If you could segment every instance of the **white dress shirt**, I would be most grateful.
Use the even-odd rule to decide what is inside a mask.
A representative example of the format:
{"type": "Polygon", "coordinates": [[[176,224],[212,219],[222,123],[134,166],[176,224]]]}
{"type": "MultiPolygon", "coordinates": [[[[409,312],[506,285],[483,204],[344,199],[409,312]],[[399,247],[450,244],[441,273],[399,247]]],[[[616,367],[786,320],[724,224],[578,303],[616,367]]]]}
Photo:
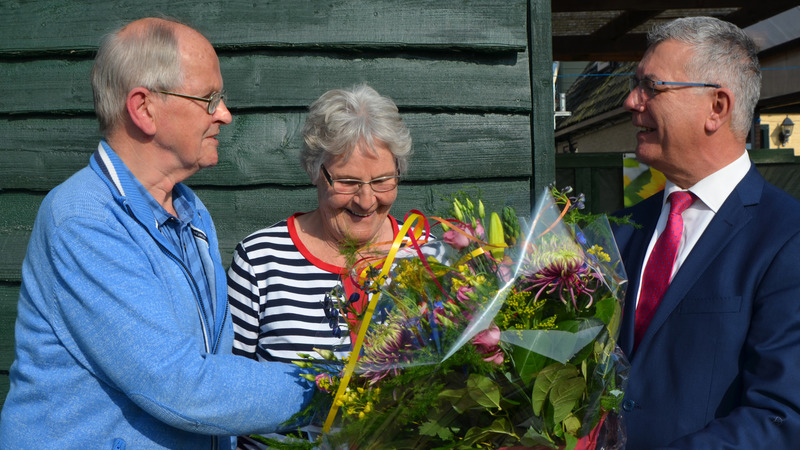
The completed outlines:
{"type": "MultiPolygon", "coordinates": [[[[719,209],[733,190],[749,171],[751,164],[748,153],[744,151],[740,157],[729,165],[706,177],[687,190],[698,198],[682,215],[684,228],[675,263],[672,270],[671,280],[677,272],[719,209]]],[[[670,210],[669,195],[673,192],[682,190],[667,179],[665,186],[665,194],[661,212],[655,232],[650,241],[644,260],[647,261],[658,237],[665,229],[670,210]]],[[[636,298],[637,304],[641,288],[644,269],[640,273],[639,288],[636,298]]]]}

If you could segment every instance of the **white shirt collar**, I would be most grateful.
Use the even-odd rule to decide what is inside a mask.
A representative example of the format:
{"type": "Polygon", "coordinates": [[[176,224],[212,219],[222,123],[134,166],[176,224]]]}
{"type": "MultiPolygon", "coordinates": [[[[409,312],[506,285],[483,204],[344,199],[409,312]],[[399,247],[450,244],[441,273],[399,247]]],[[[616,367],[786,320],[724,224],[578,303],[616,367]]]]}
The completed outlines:
{"type": "MultiPolygon", "coordinates": [[[[743,151],[742,155],[733,162],[696,183],[695,185],[688,189],[691,192],[712,211],[716,213],[736,186],[745,176],[750,169],[751,165],[750,159],[747,151],[743,151]]],[[[673,183],[667,180],[665,184],[665,192],[664,201],[666,204],[667,199],[671,193],[681,189],[673,183]]]]}

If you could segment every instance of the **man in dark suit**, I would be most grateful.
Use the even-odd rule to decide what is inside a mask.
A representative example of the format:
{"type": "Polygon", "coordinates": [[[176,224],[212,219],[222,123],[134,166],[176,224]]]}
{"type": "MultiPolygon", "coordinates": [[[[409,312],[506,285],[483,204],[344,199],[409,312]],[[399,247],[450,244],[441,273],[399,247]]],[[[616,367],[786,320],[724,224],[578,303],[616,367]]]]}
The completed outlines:
{"type": "Polygon", "coordinates": [[[627,449],[800,449],[800,202],[765,181],[750,161],[744,145],[760,90],[761,75],[754,43],[742,30],[724,21],[706,17],[677,19],[650,32],[650,46],[639,65],[624,107],[632,112],[633,125],[638,126],[636,154],[639,160],[665,173],[667,181],[664,191],[619,214],[629,214],[642,227],[620,226],[614,230],[629,279],[620,345],[630,358],[631,368],[623,409],[628,435],[627,449]],[[670,211],[683,195],[686,211],[670,211]],[[678,247],[670,254],[670,238],[678,247]]]}

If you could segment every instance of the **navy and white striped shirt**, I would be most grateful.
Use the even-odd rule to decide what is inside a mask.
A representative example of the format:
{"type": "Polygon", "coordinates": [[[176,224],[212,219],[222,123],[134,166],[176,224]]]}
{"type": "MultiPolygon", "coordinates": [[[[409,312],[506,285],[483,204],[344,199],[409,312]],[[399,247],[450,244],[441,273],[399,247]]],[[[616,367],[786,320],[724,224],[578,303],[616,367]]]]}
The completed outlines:
{"type": "MultiPolygon", "coordinates": [[[[350,348],[350,336],[344,319],[339,319],[340,337],[335,337],[323,307],[325,294],[341,284],[345,268],[323,262],[305,248],[295,231],[295,216],[249,235],[237,246],[228,275],[228,296],[235,332],[233,353],[261,361],[290,361],[300,359],[297,354],[304,353],[315,356],[314,347],[332,350],[340,357],[348,356],[350,348]]],[[[393,226],[398,229],[397,221],[390,216],[393,226]]]]}

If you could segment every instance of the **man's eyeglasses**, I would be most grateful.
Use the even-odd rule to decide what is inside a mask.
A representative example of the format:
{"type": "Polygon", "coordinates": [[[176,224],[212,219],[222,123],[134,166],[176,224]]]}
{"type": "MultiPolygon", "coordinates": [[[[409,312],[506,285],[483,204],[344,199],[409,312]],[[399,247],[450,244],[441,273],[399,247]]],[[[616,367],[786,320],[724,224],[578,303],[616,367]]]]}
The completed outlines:
{"type": "Polygon", "coordinates": [[[158,93],[169,95],[195,100],[207,102],[207,110],[208,114],[213,115],[220,102],[224,100],[226,93],[224,90],[220,92],[214,92],[207,98],[192,96],[163,90],[158,93]]]}
{"type": "Polygon", "coordinates": [[[363,185],[369,184],[374,192],[381,193],[391,191],[397,187],[399,180],[398,175],[380,177],[369,181],[365,181],[354,179],[333,179],[323,164],[321,168],[323,174],[327,181],[336,193],[343,194],[354,194],[360,191],[363,185]]]}
{"type": "Polygon", "coordinates": [[[721,88],[721,86],[717,84],[706,83],[684,82],[658,81],[647,78],[639,79],[635,76],[630,78],[630,90],[633,91],[637,88],[641,88],[641,90],[649,99],[660,93],[669,89],[656,89],[656,86],[668,86],[693,87],[700,87],[721,88]]]}

